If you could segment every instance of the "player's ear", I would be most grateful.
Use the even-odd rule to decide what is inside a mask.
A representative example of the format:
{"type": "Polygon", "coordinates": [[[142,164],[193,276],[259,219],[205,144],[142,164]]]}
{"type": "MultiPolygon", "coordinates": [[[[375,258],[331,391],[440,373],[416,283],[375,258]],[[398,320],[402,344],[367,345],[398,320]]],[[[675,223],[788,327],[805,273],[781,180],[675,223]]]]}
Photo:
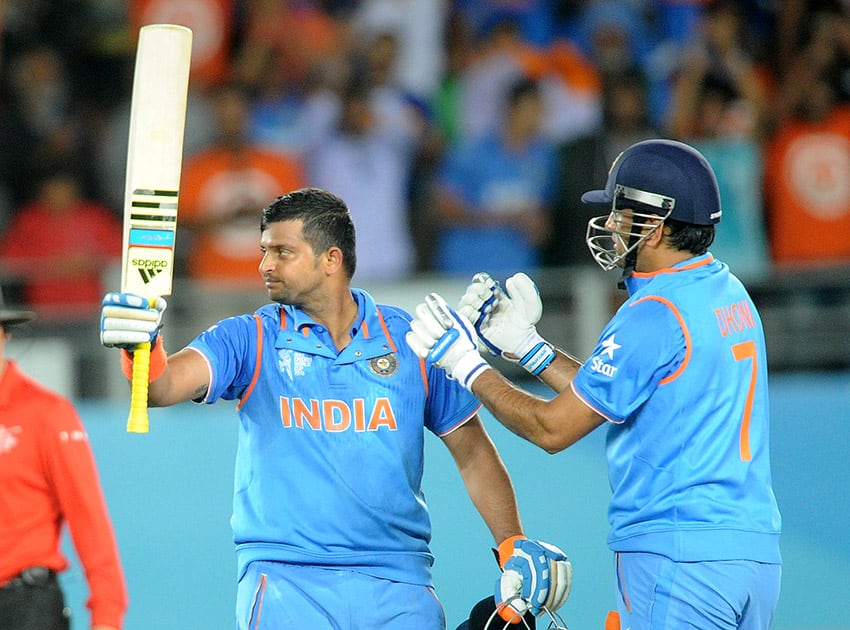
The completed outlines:
{"type": "MultiPolygon", "coordinates": [[[[668,232],[666,224],[659,218],[657,221],[660,225],[649,234],[645,240],[646,245],[653,248],[656,248],[663,244],[664,239],[666,238],[668,232]]],[[[650,223],[655,223],[656,219],[650,221],[650,223]]]]}
{"type": "Polygon", "coordinates": [[[343,268],[343,262],[344,258],[342,250],[339,247],[333,246],[326,250],[322,256],[323,263],[327,274],[332,275],[340,272],[343,268]]]}

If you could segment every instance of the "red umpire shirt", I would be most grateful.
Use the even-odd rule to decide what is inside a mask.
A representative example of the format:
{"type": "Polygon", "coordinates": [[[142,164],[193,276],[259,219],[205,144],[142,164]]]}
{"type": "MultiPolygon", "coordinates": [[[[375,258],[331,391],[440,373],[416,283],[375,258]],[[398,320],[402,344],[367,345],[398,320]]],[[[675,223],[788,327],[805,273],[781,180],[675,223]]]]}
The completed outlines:
{"type": "Polygon", "coordinates": [[[93,625],[121,627],[128,600],[125,582],[112,525],[108,515],[88,437],[76,410],[68,400],[44,387],[20,371],[15,363],[7,360],[4,368],[0,360],[0,587],[29,567],[40,566],[59,572],[69,567],[60,547],[60,537],[63,524],[67,523],[90,589],[89,607],[93,625]]]}

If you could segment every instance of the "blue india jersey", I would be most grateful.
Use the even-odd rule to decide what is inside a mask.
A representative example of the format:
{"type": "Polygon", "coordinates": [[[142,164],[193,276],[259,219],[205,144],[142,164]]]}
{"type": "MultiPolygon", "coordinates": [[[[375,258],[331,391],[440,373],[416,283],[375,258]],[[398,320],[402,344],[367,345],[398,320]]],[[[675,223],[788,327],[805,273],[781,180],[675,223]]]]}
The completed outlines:
{"type": "MultiPolygon", "coordinates": [[[[509,148],[498,134],[491,134],[480,139],[462,143],[450,150],[440,168],[439,181],[460,197],[472,212],[509,217],[520,208],[540,207],[547,210],[552,201],[556,184],[556,153],[554,145],[542,138],[533,139],[520,151],[509,148]]],[[[485,221],[476,225],[444,225],[438,240],[435,260],[439,271],[450,273],[474,273],[485,267],[493,275],[507,275],[539,265],[539,250],[526,233],[515,226],[497,222],[489,224],[485,221]]]]}
{"type": "Polygon", "coordinates": [[[573,391],[595,411],[610,421],[606,444],[612,497],[609,509],[609,546],[616,551],[655,552],[677,561],[742,560],[779,563],[780,516],[773,492],[769,456],[769,413],[765,342],[759,314],[744,287],[725,265],[706,254],[653,274],[634,273],[626,280],[630,296],[601,333],[598,344],[573,381],[573,391]]]}
{"type": "Polygon", "coordinates": [[[441,437],[465,423],[481,407],[474,397],[440,369],[417,358],[404,340],[411,316],[394,306],[377,306],[369,294],[353,288],[359,311],[350,344],[338,353],[326,329],[295,307],[269,304],[252,313],[220,321],[189,344],[208,360],[212,383],[203,402],[213,403],[219,399],[238,399],[239,427],[232,522],[240,577],[253,559],[345,568],[396,581],[431,586],[430,519],[422,487],[425,429],[441,437]]]}

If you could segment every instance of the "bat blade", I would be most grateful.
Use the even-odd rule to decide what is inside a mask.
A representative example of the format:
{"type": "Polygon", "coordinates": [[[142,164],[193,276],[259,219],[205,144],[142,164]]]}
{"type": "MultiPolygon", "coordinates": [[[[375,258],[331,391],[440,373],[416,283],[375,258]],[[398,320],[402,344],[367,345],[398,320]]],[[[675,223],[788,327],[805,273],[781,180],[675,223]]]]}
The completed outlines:
{"type": "Polygon", "coordinates": [[[183,26],[167,24],[155,24],[142,27],[139,35],[131,106],[124,206],[124,241],[121,282],[122,290],[151,298],[171,294],[179,192],[193,31],[183,26]]]}
{"type": "MultiPolygon", "coordinates": [[[[123,242],[121,276],[121,291],[136,294],[154,301],[157,297],[171,294],[172,288],[179,194],[192,42],[192,32],[188,27],[170,24],[152,24],[140,28],[132,93],[124,202],[123,242]]],[[[127,430],[133,432],[148,432],[147,405],[150,344],[142,344],[134,351],[134,368],[131,391],[131,409],[127,430]]]]}

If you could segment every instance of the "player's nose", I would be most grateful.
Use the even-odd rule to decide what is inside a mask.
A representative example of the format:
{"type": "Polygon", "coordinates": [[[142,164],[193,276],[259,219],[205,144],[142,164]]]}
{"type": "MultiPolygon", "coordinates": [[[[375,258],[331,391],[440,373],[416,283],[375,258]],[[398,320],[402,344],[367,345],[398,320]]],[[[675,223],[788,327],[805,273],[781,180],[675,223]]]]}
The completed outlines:
{"type": "Polygon", "coordinates": [[[264,252],[261,257],[258,267],[259,272],[263,275],[265,275],[267,271],[271,270],[272,266],[269,260],[268,252],[264,252]]]}

